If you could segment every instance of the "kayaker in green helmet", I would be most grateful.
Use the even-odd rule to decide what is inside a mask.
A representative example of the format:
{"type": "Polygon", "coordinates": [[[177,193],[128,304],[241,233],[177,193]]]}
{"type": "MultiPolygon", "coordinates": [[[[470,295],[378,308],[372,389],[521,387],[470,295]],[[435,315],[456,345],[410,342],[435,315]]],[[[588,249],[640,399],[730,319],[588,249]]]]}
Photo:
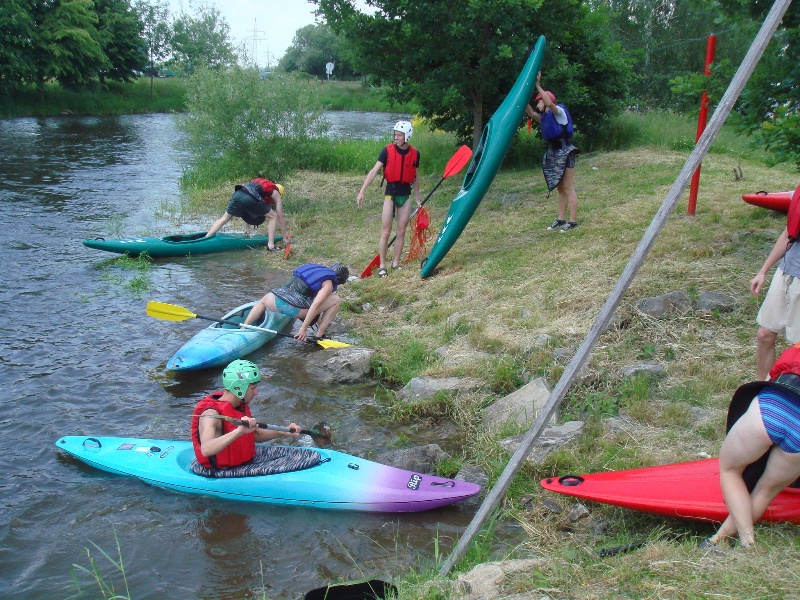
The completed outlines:
{"type": "Polygon", "coordinates": [[[576,155],[581,151],[571,143],[574,131],[572,119],[566,106],[556,103],[556,97],[551,91],[543,89],[540,83],[541,72],[538,72],[536,83],[537,94],[535,98],[536,110],[527,104],[525,111],[530,119],[540,124],[543,138],[549,144],[541,165],[548,190],[548,193],[557,188],[559,201],[557,218],[546,230],[566,232],[578,227],[577,216],[578,199],[574,187],[574,171],[576,155]],[[569,220],[567,220],[567,211],[569,211],[569,220]]]}
{"type": "Polygon", "coordinates": [[[366,189],[382,169],[387,183],[382,212],[382,226],[379,244],[380,263],[378,273],[380,277],[387,277],[386,260],[389,239],[395,212],[397,216],[396,240],[391,268],[399,269],[404,243],[404,237],[411,213],[411,203],[407,202],[413,186],[417,207],[421,205],[417,172],[420,162],[420,152],[408,143],[414,131],[410,121],[401,120],[394,125],[394,142],[383,148],[372,170],[368,173],[356,199],[359,209],[363,206],[366,189]]]}
{"type": "Polygon", "coordinates": [[[213,224],[205,237],[212,236],[234,217],[240,218],[245,222],[244,235],[251,236],[251,226],[258,226],[268,219],[268,250],[273,251],[278,249],[275,244],[275,235],[278,223],[280,225],[282,237],[286,241],[286,228],[282,205],[282,201],[285,196],[285,190],[283,186],[258,176],[246,184],[237,184],[224,215],[213,224]]]}
{"type": "MultiPolygon", "coordinates": [[[[213,471],[236,468],[252,461],[256,454],[256,442],[263,442],[286,435],[297,436],[298,433],[284,433],[258,428],[257,421],[252,417],[249,404],[257,393],[257,385],[261,380],[260,371],[254,363],[246,360],[235,360],[224,369],[222,378],[224,390],[210,394],[201,400],[195,408],[192,421],[192,440],[197,462],[204,468],[213,471]],[[247,424],[238,425],[227,422],[224,418],[232,418],[247,424]]],[[[292,422],[288,427],[299,433],[300,427],[292,422]]]]}
{"type": "Polygon", "coordinates": [[[290,281],[281,287],[270,290],[250,311],[244,323],[248,326],[260,319],[266,310],[284,314],[303,321],[295,337],[303,341],[308,337],[307,329],[318,321],[316,335],[322,337],[340,308],[341,300],[336,292],[337,288],[348,280],[349,269],[341,263],[334,263],[329,267],[322,265],[308,263],[296,268],[290,281]]]}

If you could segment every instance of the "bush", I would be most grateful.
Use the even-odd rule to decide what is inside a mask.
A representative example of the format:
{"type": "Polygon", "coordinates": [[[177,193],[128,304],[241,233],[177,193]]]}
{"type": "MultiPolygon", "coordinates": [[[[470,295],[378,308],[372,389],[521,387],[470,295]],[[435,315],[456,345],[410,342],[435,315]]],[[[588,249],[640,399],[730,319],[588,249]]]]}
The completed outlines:
{"type": "Polygon", "coordinates": [[[233,68],[227,71],[204,70],[191,77],[187,85],[187,114],[178,121],[187,134],[187,143],[195,159],[193,168],[185,175],[186,182],[203,188],[234,179],[248,179],[259,174],[277,181],[285,180],[306,164],[315,143],[327,133],[328,125],[322,114],[323,108],[310,82],[289,75],[262,80],[256,69],[233,68]]]}

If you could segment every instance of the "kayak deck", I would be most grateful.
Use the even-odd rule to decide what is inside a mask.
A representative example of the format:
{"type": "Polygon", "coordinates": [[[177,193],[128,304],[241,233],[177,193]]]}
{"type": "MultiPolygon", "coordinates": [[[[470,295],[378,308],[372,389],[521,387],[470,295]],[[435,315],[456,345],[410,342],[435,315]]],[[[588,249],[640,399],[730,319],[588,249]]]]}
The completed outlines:
{"type": "MultiPolygon", "coordinates": [[[[155,258],[184,256],[213,253],[231,250],[242,250],[262,247],[268,244],[268,236],[257,235],[249,237],[241,234],[218,233],[206,238],[206,232],[195,232],[195,233],[171,235],[159,238],[147,236],[114,240],[107,240],[100,238],[83,240],[83,245],[90,248],[132,256],[146,254],[155,258]]],[[[275,235],[275,242],[281,241],[282,236],[275,235]]]]}
{"type": "MultiPolygon", "coordinates": [[[[201,330],[189,340],[169,359],[166,366],[168,370],[180,371],[195,370],[224,366],[233,360],[241,358],[253,352],[274,338],[277,334],[271,332],[240,328],[230,324],[215,323],[201,330]]],[[[281,332],[293,320],[289,316],[266,310],[263,319],[252,325],[281,332]]],[[[242,324],[256,302],[251,302],[233,309],[221,318],[242,324]]]]}

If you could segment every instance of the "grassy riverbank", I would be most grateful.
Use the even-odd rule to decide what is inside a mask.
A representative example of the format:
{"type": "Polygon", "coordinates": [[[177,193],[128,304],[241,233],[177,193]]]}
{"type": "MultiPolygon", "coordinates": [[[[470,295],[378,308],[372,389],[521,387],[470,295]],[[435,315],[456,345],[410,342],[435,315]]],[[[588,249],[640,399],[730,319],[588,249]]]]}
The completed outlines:
{"type": "MultiPolygon", "coordinates": [[[[695,546],[714,526],[650,516],[605,506],[590,505],[591,516],[571,524],[565,516],[573,501],[541,491],[537,481],[546,476],[636,467],[717,455],[724,432],[725,410],[735,386],[754,378],[755,315],[761,300],[750,295],[748,284],[785,224],[785,217],[745,204],[739,196],[748,191],[792,189],[798,182],[793,167],[770,167],[731,136],[723,137],[704,161],[696,216],[688,216],[684,196],[621,303],[612,328],[602,336],[578,382],[570,391],[561,410],[561,420],[580,418],[587,424],[578,442],[551,455],[543,464],[526,465],[515,481],[501,509],[503,521],[514,523],[525,533],[525,541],[508,555],[516,557],[545,557],[542,568],[515,581],[511,592],[558,598],[636,597],[779,597],[796,593],[790,561],[796,561],[798,539],[795,526],[758,526],[759,554],[706,555],[695,546]],[[636,309],[641,298],[684,289],[694,300],[704,291],[719,291],[737,299],[734,311],[723,313],[696,311],[652,319],[636,309]],[[662,379],[624,379],[619,369],[643,361],[660,363],[667,371],[662,379]],[[642,541],[649,544],[633,552],[600,559],[596,550],[642,541]],[[549,513],[541,504],[546,498],[566,508],[561,514],[549,513]],[[605,418],[624,417],[623,427],[610,428],[605,418]],[[745,179],[734,180],[740,168],[745,179]]],[[[518,431],[508,429],[495,437],[481,429],[480,409],[534,377],[543,376],[554,386],[599,312],[688,155],[692,123],[672,124],[646,145],[619,151],[582,154],[576,171],[580,228],[567,234],[544,231],[555,216],[555,197],[548,200],[539,165],[500,173],[458,243],[429,280],[420,280],[417,263],[387,277],[354,281],[341,289],[345,301],[341,316],[361,343],[379,351],[372,365],[387,387],[378,394],[385,419],[406,420],[427,429],[450,419],[470,434],[461,459],[485,468],[493,483],[510,458],[498,440],[518,431]],[[480,377],[485,383],[484,391],[452,397],[443,395],[411,409],[394,401],[393,392],[416,375],[480,377]],[[541,333],[552,337],[546,346],[536,344],[541,333]],[[447,345],[446,359],[434,351],[447,345]]],[[[366,207],[358,211],[354,199],[365,174],[300,173],[287,182],[286,212],[293,237],[291,262],[267,252],[254,255],[253,263],[287,269],[304,262],[342,260],[358,274],[375,255],[380,223],[380,191],[372,185],[366,207]]],[[[450,598],[449,584],[434,577],[435,564],[400,578],[401,598],[450,598]]],[[[446,180],[428,204],[436,233],[464,174],[446,180]]],[[[506,556],[493,554],[491,533],[483,537],[459,569],[506,556]]],[[[208,216],[218,215],[230,195],[228,189],[205,195],[208,216]]],[[[431,174],[422,183],[423,194],[432,188],[441,175],[431,174]]]]}
{"type": "MultiPolygon", "coordinates": [[[[39,117],[62,115],[115,115],[170,112],[183,112],[185,108],[186,81],[179,77],[162,78],[143,78],[127,83],[109,82],[103,90],[74,92],[55,84],[48,84],[41,96],[33,88],[9,95],[0,95],[0,118],[39,117]]],[[[323,105],[332,110],[351,110],[389,112],[395,111],[413,113],[414,106],[388,103],[381,90],[358,82],[316,81],[317,95],[323,105]]]]}

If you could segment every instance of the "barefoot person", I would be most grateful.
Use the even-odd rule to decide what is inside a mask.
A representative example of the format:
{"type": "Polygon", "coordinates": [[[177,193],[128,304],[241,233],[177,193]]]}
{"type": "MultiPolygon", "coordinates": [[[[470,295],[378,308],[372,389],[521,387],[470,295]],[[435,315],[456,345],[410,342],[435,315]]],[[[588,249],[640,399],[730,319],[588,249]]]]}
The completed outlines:
{"type": "Polygon", "coordinates": [[[378,272],[379,277],[387,277],[386,260],[389,240],[395,213],[397,216],[396,242],[394,246],[392,265],[393,269],[399,269],[404,243],[404,237],[411,213],[411,205],[408,201],[413,187],[417,206],[421,206],[417,172],[420,162],[420,152],[408,143],[414,133],[410,121],[398,121],[394,127],[394,142],[383,148],[376,163],[366,177],[356,199],[358,208],[363,206],[365,191],[377,175],[382,169],[387,182],[382,213],[382,227],[379,242],[379,252],[380,262],[378,272]]]}
{"type": "Polygon", "coordinates": [[[307,329],[319,319],[316,333],[317,337],[323,337],[327,328],[339,310],[341,299],[336,292],[338,285],[345,284],[350,274],[346,266],[340,263],[335,263],[328,267],[317,264],[304,264],[294,270],[292,279],[283,286],[270,290],[251,310],[243,324],[249,325],[260,319],[266,310],[287,315],[293,318],[302,319],[301,327],[294,337],[303,341],[307,340],[307,329]]]}
{"type": "Polygon", "coordinates": [[[734,416],[734,412],[743,413],[732,425],[721,447],[719,460],[721,489],[730,514],[715,535],[702,542],[701,547],[708,548],[714,547],[724,539],[737,535],[742,547],[751,547],[755,544],[754,523],[760,519],[774,498],[786,487],[800,477],[800,343],[786,350],[776,362],[769,374],[771,380],[748,383],[738,388],[733,397],[729,414],[729,423],[734,416]],[[745,470],[764,456],[769,455],[762,471],[751,492],[745,480],[745,470]]]}

